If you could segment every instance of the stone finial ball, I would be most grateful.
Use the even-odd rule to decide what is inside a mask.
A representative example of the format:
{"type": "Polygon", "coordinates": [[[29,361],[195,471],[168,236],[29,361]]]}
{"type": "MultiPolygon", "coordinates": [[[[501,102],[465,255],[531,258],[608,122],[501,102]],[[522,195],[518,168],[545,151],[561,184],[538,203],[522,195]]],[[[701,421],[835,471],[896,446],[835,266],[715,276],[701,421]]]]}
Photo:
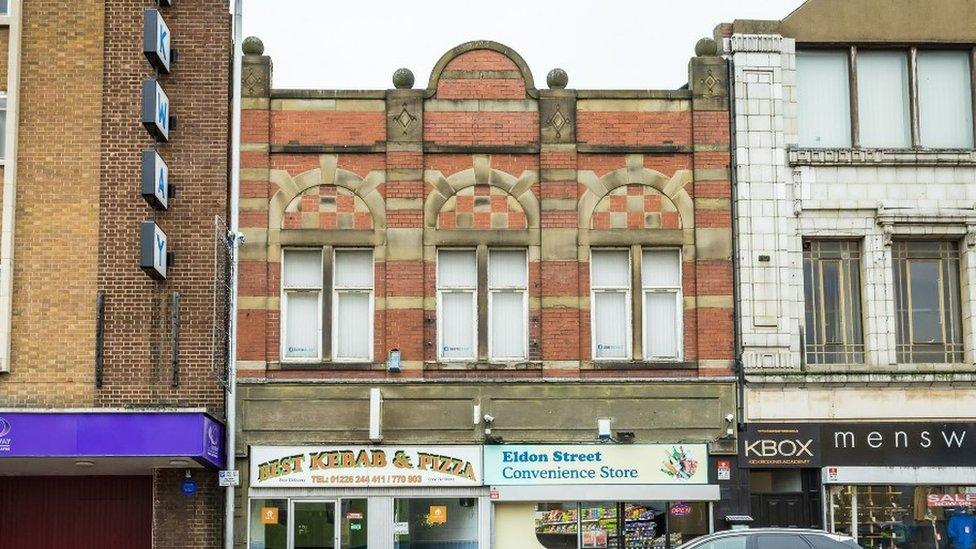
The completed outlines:
{"type": "Polygon", "coordinates": [[[398,68],[393,74],[392,80],[396,89],[410,89],[414,86],[415,78],[411,70],[404,68],[398,68]]]}
{"type": "Polygon", "coordinates": [[[718,45],[714,39],[708,37],[699,39],[695,46],[695,54],[699,57],[709,57],[718,55],[718,45]]]}
{"type": "Polygon", "coordinates": [[[264,44],[257,36],[251,36],[244,39],[242,46],[243,53],[246,55],[262,55],[264,52],[264,44]]]}
{"type": "Polygon", "coordinates": [[[550,89],[564,89],[568,83],[568,75],[566,71],[560,68],[553,68],[547,75],[547,84],[550,89]]]}

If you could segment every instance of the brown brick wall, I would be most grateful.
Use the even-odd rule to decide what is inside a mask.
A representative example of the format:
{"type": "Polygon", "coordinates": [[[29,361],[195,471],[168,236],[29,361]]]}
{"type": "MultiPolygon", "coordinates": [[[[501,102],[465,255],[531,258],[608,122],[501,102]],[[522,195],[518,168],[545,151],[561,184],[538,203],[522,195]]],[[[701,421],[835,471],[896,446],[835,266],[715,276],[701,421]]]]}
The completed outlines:
{"type": "Polygon", "coordinates": [[[178,190],[168,212],[154,213],[138,195],[139,151],[153,143],[139,123],[138,93],[142,80],[152,74],[140,50],[144,3],[128,0],[108,0],[105,4],[105,57],[103,109],[98,265],[98,286],[105,291],[105,382],[95,401],[102,406],[159,405],[182,406],[204,406],[220,417],[223,409],[223,391],[210,372],[213,273],[214,215],[226,219],[228,134],[229,20],[225,3],[215,0],[176,3],[173,8],[162,9],[180,56],[171,73],[159,78],[171,101],[171,113],[179,117],[169,144],[160,144],[159,151],[169,164],[171,180],[178,190]],[[138,267],[138,223],[155,218],[168,236],[175,261],[165,282],[152,282],[138,267]],[[172,291],[181,293],[179,386],[171,387],[170,348],[168,305],[172,291]]]}
{"type": "Polygon", "coordinates": [[[191,474],[197,485],[197,493],[193,496],[184,496],[180,490],[186,469],[156,469],[153,476],[153,549],[162,549],[217,548],[222,547],[223,533],[222,519],[223,513],[222,495],[224,489],[217,486],[217,475],[213,471],[196,469],[191,470],[191,474]]]}
{"type": "MultiPolygon", "coordinates": [[[[15,231],[11,359],[11,373],[0,375],[0,401],[6,405],[48,407],[92,405],[93,395],[95,314],[98,226],[103,27],[104,15],[101,1],[82,1],[65,10],[63,2],[33,1],[23,4],[17,199],[15,231]]],[[[3,30],[2,62],[6,81],[6,48],[8,32],[3,30]]]]}

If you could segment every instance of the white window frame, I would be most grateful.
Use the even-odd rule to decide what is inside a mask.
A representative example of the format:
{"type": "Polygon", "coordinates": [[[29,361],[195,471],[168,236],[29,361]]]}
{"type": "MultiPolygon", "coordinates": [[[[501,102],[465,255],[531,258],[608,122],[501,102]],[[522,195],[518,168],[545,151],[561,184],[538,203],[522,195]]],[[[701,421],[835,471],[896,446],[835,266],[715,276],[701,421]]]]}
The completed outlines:
{"type": "Polygon", "coordinates": [[[634,356],[633,341],[633,303],[632,299],[633,285],[633,259],[630,247],[603,247],[590,249],[590,320],[591,360],[599,362],[609,362],[632,361],[634,356]],[[626,341],[625,345],[626,353],[625,357],[597,357],[596,346],[596,293],[619,293],[622,289],[625,295],[626,325],[626,341]],[[622,251],[627,253],[628,261],[628,274],[630,278],[625,288],[618,286],[604,286],[598,287],[593,284],[593,253],[601,251],[622,251]]]}
{"type": "Polygon", "coordinates": [[[514,248],[500,247],[488,249],[488,272],[486,277],[488,297],[488,315],[487,332],[489,360],[493,362],[518,361],[528,360],[528,342],[529,338],[528,307],[529,265],[528,248],[514,248]],[[493,301],[495,293],[512,293],[522,292],[522,313],[523,323],[522,356],[496,356],[493,347],[494,343],[492,329],[494,316],[493,301]],[[505,251],[515,251],[524,253],[526,278],[523,286],[510,286],[492,287],[490,275],[491,271],[491,260],[492,252],[503,252],[505,251]]]}
{"type": "Polygon", "coordinates": [[[325,290],[322,286],[322,271],[324,264],[320,260],[319,283],[317,287],[285,287],[285,257],[288,252],[303,252],[318,251],[322,260],[324,254],[322,248],[306,248],[295,247],[282,249],[280,276],[280,336],[280,351],[279,360],[283,363],[313,363],[322,362],[323,358],[322,338],[323,330],[323,298],[325,290]],[[287,331],[288,321],[287,317],[288,305],[288,293],[293,292],[313,292],[318,291],[318,332],[317,357],[289,357],[287,353],[287,331]]]}
{"type": "Polygon", "coordinates": [[[372,248],[341,247],[332,249],[332,269],[331,290],[332,294],[331,313],[331,354],[330,361],[338,363],[351,363],[372,362],[374,353],[375,291],[375,254],[372,248]],[[367,355],[359,357],[338,357],[338,336],[339,320],[338,316],[339,298],[339,293],[367,293],[369,297],[369,319],[367,355]],[[370,271],[372,283],[369,287],[357,287],[353,286],[339,288],[336,279],[337,266],[336,256],[345,251],[366,251],[370,253],[371,260],[370,265],[370,271]]]}
{"type": "Polygon", "coordinates": [[[477,280],[478,276],[477,257],[477,249],[469,247],[445,247],[436,249],[435,275],[436,301],[437,358],[438,362],[469,363],[478,361],[478,287],[477,280]],[[471,292],[472,306],[472,326],[473,342],[471,355],[467,357],[443,357],[443,295],[447,293],[466,293],[471,292]],[[476,279],[473,286],[462,288],[442,288],[440,282],[440,255],[442,251],[452,252],[457,251],[467,251],[474,253],[476,279]]]}
{"type": "Polygon", "coordinates": [[[642,298],[642,312],[646,319],[646,312],[648,308],[648,298],[650,293],[673,293],[676,301],[676,316],[675,321],[677,342],[675,342],[676,356],[651,356],[648,341],[648,326],[642,322],[642,347],[644,355],[644,360],[657,362],[670,361],[681,361],[683,357],[683,341],[684,337],[683,324],[683,269],[681,248],[668,247],[641,247],[642,273],[641,288],[642,298]],[[645,285],[643,269],[643,254],[650,251],[654,252],[667,251],[676,253],[678,261],[678,286],[661,286],[645,285]]]}

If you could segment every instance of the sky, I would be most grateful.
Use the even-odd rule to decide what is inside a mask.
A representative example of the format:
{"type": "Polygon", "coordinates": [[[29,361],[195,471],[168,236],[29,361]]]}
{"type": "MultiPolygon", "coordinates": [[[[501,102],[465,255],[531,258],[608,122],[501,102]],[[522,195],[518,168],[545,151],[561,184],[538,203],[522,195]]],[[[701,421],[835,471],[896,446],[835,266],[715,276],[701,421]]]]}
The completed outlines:
{"type": "Polygon", "coordinates": [[[570,89],[674,89],[687,82],[687,64],[698,38],[711,35],[716,24],[737,19],[783,19],[803,0],[457,0],[244,0],[243,36],[259,36],[265,44],[265,54],[273,58],[273,88],[332,89],[392,89],[391,75],[399,66],[411,69],[416,77],[415,89],[425,87],[434,64],[446,51],[463,42],[485,39],[501,42],[517,51],[530,67],[537,87],[544,88],[548,70],[559,66],[568,72],[570,89]]]}

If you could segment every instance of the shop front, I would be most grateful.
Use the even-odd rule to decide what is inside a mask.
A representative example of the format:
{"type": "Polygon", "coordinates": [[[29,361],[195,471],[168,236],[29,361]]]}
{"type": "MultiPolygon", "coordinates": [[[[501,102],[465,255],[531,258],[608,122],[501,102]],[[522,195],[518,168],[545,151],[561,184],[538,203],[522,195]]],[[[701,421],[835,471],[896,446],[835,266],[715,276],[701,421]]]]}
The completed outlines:
{"type": "Polygon", "coordinates": [[[976,423],[881,423],[778,425],[772,424],[750,425],[744,440],[739,464],[750,468],[750,482],[753,493],[753,513],[759,518],[770,511],[756,506],[767,474],[774,480],[770,485],[782,495],[799,488],[800,503],[818,501],[807,488],[812,471],[816,473],[817,489],[823,502],[821,517],[811,511],[808,523],[797,526],[817,526],[817,520],[829,531],[851,535],[864,548],[945,549],[970,548],[976,545],[976,521],[973,517],[976,493],[976,423]],[[799,471],[801,482],[790,482],[792,471],[799,471]]]}
{"type": "Polygon", "coordinates": [[[719,500],[719,487],[709,483],[707,445],[703,444],[609,444],[511,445],[485,445],[485,478],[493,508],[493,548],[511,547],[549,549],[606,548],[669,548],[709,532],[712,521],[712,502],[719,500]]]}
{"type": "Polygon", "coordinates": [[[248,495],[248,548],[253,549],[354,549],[370,547],[392,547],[397,549],[468,548],[487,547],[490,534],[488,491],[483,487],[481,446],[367,446],[351,444],[340,446],[251,446],[250,451],[250,487],[248,495]]]}

